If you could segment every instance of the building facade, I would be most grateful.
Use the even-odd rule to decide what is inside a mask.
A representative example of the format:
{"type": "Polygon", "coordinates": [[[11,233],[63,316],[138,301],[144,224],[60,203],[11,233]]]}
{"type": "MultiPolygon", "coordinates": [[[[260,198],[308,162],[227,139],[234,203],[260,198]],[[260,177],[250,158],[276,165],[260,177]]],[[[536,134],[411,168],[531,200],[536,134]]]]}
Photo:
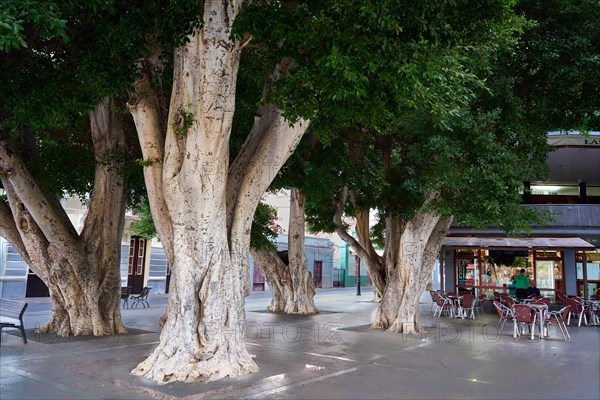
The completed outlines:
{"type": "MultiPolygon", "coordinates": [[[[132,235],[130,227],[137,217],[128,213],[121,245],[120,271],[122,287],[130,287],[133,294],[140,293],[144,286],[150,286],[152,294],[168,294],[172,269],[168,264],[164,249],[158,240],[148,240],[132,235]]],[[[0,297],[4,298],[21,299],[31,297],[49,297],[48,288],[38,276],[31,271],[13,246],[0,236],[0,297]]],[[[305,254],[307,258],[309,271],[317,288],[326,288],[333,287],[333,270],[339,259],[337,247],[328,237],[305,236],[305,254]]],[[[76,198],[61,201],[74,225],[80,229],[86,212],[85,207],[76,198]]],[[[268,290],[268,286],[258,266],[250,258],[250,278],[252,290],[268,290]]],[[[280,234],[275,243],[279,252],[287,252],[287,234],[280,234]]]]}
{"type": "Polygon", "coordinates": [[[441,257],[444,267],[440,279],[445,290],[451,292],[472,291],[475,295],[484,294],[491,296],[493,292],[513,292],[512,278],[524,268],[531,284],[536,285],[544,295],[555,300],[557,290],[569,295],[578,295],[586,298],[600,290],[600,132],[592,132],[585,135],[577,133],[561,134],[552,132],[548,136],[548,142],[556,149],[548,155],[547,161],[551,174],[546,181],[524,181],[523,206],[551,212],[552,220],[547,226],[534,226],[529,237],[516,239],[504,237],[503,232],[493,228],[477,230],[467,227],[453,226],[444,242],[441,257]]]}

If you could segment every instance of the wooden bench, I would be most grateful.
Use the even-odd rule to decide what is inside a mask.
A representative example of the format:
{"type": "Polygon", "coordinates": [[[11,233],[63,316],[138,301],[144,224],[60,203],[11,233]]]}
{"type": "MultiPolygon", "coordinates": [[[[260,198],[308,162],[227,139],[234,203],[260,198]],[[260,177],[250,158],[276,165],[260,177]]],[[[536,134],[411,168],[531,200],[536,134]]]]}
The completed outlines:
{"type": "Polygon", "coordinates": [[[0,298],[0,335],[3,328],[18,328],[21,332],[23,340],[23,343],[27,344],[27,340],[23,320],[23,315],[28,305],[26,302],[17,300],[4,299],[0,298]]]}

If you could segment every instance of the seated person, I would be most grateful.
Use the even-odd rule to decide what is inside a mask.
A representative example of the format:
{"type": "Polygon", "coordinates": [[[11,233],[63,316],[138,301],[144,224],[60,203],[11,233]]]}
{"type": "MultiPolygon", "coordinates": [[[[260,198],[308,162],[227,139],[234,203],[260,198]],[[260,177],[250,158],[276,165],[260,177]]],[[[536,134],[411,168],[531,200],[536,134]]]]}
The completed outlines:
{"type": "Polygon", "coordinates": [[[529,287],[527,289],[527,297],[529,297],[533,295],[540,296],[541,296],[540,290],[537,288],[535,283],[532,279],[529,283],[529,287]]]}

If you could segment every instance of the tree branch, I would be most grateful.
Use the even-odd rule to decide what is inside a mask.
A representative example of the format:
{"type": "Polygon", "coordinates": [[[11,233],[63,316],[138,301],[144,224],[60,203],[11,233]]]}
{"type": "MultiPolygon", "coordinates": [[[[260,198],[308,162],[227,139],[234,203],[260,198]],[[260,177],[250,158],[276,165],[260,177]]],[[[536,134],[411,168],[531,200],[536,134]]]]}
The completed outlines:
{"type": "Polygon", "coordinates": [[[333,197],[332,202],[333,207],[335,210],[333,221],[337,234],[353,249],[356,254],[364,260],[368,260],[376,263],[380,260],[371,258],[368,250],[363,247],[360,242],[359,242],[347,232],[343,225],[342,219],[343,211],[347,203],[349,194],[347,187],[345,187],[340,197],[333,197]]]}
{"type": "Polygon", "coordinates": [[[377,260],[380,266],[382,259],[375,250],[370,239],[370,216],[369,209],[364,209],[359,206],[356,200],[356,196],[354,190],[349,190],[349,195],[356,213],[356,229],[358,241],[365,250],[369,253],[369,257],[374,260],[377,260]]]}
{"type": "MultiPolygon", "coordinates": [[[[51,271],[52,260],[49,254],[50,245],[49,241],[27,209],[19,199],[15,192],[11,182],[3,182],[8,199],[8,203],[19,237],[17,244],[20,241],[25,249],[26,255],[24,259],[28,265],[44,282],[48,282],[51,271]]],[[[79,242],[71,245],[77,245],[79,242]]]]}
{"type": "Polygon", "coordinates": [[[63,246],[72,244],[79,241],[79,237],[76,231],[63,208],[47,194],[42,192],[37,183],[26,167],[17,153],[5,139],[0,139],[0,170],[3,176],[3,180],[11,184],[15,196],[23,205],[47,238],[53,238],[53,242],[59,243],[63,246]]]}
{"type": "Polygon", "coordinates": [[[229,168],[227,194],[228,220],[228,227],[230,231],[234,225],[243,226],[246,231],[251,225],[255,210],[262,195],[266,191],[280,169],[295,149],[309,126],[309,121],[301,120],[292,125],[282,116],[282,111],[270,104],[259,108],[253,127],[240,152],[229,168]],[[252,205],[247,202],[248,197],[254,200],[252,205]]]}
{"type": "Polygon", "coordinates": [[[164,147],[165,135],[165,129],[162,116],[164,105],[152,87],[152,71],[154,67],[153,60],[159,57],[152,57],[142,62],[143,76],[134,84],[136,97],[131,99],[128,103],[129,110],[134,120],[143,156],[145,182],[155,227],[162,243],[170,265],[174,265],[173,242],[173,235],[169,210],[164,196],[163,179],[163,163],[165,155],[164,147]]]}
{"type": "Polygon", "coordinates": [[[17,228],[13,215],[7,203],[2,201],[0,204],[0,235],[9,241],[27,264],[30,265],[31,261],[26,247],[17,228]]]}
{"type": "Polygon", "coordinates": [[[81,235],[82,240],[89,246],[94,243],[101,249],[105,244],[115,242],[115,237],[120,241],[124,225],[126,183],[122,174],[123,160],[119,158],[125,155],[126,147],[122,116],[111,110],[111,101],[107,97],[90,113],[91,130],[96,164],[94,184],[91,195],[88,214],[81,235]]]}

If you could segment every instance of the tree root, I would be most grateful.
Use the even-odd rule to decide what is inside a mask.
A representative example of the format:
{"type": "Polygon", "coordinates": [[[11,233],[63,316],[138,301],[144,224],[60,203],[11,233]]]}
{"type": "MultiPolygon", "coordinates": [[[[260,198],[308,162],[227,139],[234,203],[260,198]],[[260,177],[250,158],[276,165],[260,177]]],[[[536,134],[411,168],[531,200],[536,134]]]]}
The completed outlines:
{"type": "Polygon", "coordinates": [[[239,354],[223,353],[209,355],[205,354],[200,359],[179,348],[169,357],[164,346],[159,346],[150,356],[131,371],[132,374],[154,380],[159,384],[164,384],[177,381],[184,382],[206,382],[215,381],[227,377],[235,377],[250,374],[258,371],[258,367],[249,354],[245,356],[239,354]]]}

